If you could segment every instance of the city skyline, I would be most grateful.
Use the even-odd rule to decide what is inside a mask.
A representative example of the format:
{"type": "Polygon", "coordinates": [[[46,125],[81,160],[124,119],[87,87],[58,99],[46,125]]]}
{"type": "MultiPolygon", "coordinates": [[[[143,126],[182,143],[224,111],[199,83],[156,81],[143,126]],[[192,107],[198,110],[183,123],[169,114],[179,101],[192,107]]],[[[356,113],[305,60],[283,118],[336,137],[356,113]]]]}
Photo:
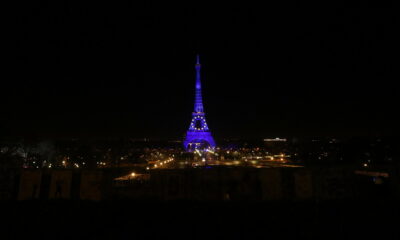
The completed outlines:
{"type": "Polygon", "coordinates": [[[399,63],[398,10],[393,3],[358,1],[258,1],[207,2],[203,1],[164,2],[142,1],[10,1],[5,8],[2,78],[0,86],[0,188],[2,239],[182,239],[305,239],[399,239],[400,214],[399,87],[399,63]]]}

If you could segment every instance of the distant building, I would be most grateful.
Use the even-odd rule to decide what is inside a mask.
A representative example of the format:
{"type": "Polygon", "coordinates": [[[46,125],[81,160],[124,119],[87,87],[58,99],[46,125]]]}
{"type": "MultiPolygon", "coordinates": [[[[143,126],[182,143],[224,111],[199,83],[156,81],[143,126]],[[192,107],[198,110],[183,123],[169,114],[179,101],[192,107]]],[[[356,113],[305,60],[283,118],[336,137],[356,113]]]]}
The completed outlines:
{"type": "Polygon", "coordinates": [[[287,150],[287,139],[285,138],[266,138],[268,139],[264,139],[264,143],[270,153],[279,154],[287,150]]]}
{"type": "Polygon", "coordinates": [[[269,138],[271,139],[268,138],[263,140],[265,141],[263,142],[286,142],[287,140],[288,139],[282,138],[269,138]]]}

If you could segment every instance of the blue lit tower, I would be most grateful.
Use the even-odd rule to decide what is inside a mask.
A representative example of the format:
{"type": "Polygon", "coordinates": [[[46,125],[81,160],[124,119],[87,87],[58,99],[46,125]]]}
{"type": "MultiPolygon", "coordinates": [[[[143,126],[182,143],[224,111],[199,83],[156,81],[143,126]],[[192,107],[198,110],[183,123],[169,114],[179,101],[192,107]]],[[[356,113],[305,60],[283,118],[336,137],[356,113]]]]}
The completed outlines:
{"type": "Polygon", "coordinates": [[[188,129],[184,143],[184,146],[187,151],[191,152],[197,149],[202,150],[209,148],[213,149],[216,145],[206,122],[205,116],[202,99],[201,84],[201,79],[200,72],[201,66],[199,58],[199,55],[197,55],[197,61],[195,66],[196,72],[196,79],[195,98],[194,111],[192,114],[192,118],[189,129],[188,129]]]}

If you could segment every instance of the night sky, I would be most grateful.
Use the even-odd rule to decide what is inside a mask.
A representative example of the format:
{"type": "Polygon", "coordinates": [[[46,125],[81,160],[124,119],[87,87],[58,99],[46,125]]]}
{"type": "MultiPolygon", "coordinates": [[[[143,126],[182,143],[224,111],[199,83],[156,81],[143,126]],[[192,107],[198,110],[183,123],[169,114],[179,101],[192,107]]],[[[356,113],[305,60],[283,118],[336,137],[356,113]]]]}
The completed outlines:
{"type": "Polygon", "coordinates": [[[54,1],[31,1],[11,7],[7,21],[6,52],[1,84],[1,117],[0,134],[4,136],[51,136],[55,137],[112,136],[181,139],[188,128],[193,108],[195,76],[194,67],[196,53],[201,55],[203,93],[206,115],[210,128],[217,139],[232,137],[325,136],[396,135],[398,122],[399,64],[398,12],[395,8],[367,9],[341,5],[316,8],[311,5],[302,7],[294,2],[286,2],[280,6],[251,6],[232,2],[228,5],[219,6],[200,3],[183,5],[145,5],[126,1],[122,3],[95,1],[91,3],[54,1]]]}

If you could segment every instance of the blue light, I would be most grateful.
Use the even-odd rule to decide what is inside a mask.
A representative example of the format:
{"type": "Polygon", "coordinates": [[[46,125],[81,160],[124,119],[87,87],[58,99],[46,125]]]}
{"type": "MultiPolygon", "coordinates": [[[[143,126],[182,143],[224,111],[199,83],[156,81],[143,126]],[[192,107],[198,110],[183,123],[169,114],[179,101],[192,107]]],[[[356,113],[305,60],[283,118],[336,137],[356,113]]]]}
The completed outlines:
{"type": "Polygon", "coordinates": [[[196,85],[194,111],[192,114],[192,119],[188,132],[187,130],[186,138],[184,142],[184,146],[187,151],[192,152],[196,149],[205,149],[209,147],[213,149],[216,145],[214,140],[208,127],[205,119],[205,115],[203,106],[201,88],[201,78],[200,72],[201,66],[199,58],[199,55],[197,55],[197,61],[195,66],[196,72],[196,85]],[[194,123],[199,123],[198,125],[194,123]]]}

